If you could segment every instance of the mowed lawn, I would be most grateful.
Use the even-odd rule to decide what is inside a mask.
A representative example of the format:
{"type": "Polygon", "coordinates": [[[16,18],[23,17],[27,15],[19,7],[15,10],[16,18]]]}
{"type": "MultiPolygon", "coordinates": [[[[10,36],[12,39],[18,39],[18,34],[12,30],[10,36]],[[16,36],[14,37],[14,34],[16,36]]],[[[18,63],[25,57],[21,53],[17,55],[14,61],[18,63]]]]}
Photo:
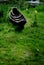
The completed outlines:
{"type": "Polygon", "coordinates": [[[20,31],[15,31],[15,26],[10,22],[9,21],[8,17],[9,13],[9,9],[10,9],[12,5],[11,6],[7,5],[3,4],[5,5],[0,5],[0,11],[3,10],[3,16],[1,17],[0,15],[0,65],[44,65],[44,12],[41,11],[37,13],[37,23],[38,27],[31,27],[32,23],[33,25],[34,19],[34,10],[36,9],[29,9],[29,12],[28,12],[25,10],[20,10],[21,12],[25,17],[27,21],[27,23],[25,25],[23,30],[19,32],[20,31]]]}

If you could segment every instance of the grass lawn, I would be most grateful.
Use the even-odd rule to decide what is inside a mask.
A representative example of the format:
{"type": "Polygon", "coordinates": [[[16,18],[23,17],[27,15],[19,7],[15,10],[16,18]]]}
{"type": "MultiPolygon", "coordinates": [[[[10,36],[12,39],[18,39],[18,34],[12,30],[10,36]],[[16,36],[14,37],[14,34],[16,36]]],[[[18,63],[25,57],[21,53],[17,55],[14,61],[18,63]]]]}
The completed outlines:
{"type": "Polygon", "coordinates": [[[15,31],[15,26],[11,23],[10,23],[8,19],[7,20],[9,13],[9,9],[12,8],[10,7],[14,5],[7,5],[3,4],[5,5],[0,5],[0,11],[3,10],[3,15],[4,13],[3,17],[0,17],[0,65],[44,65],[44,12],[40,11],[39,13],[38,11],[37,17],[37,21],[38,27],[31,27],[31,25],[34,21],[34,9],[31,10],[30,8],[29,12],[28,14],[25,10],[21,10],[21,12],[25,17],[27,21],[27,22],[24,27],[24,28],[21,32],[15,31]]]}

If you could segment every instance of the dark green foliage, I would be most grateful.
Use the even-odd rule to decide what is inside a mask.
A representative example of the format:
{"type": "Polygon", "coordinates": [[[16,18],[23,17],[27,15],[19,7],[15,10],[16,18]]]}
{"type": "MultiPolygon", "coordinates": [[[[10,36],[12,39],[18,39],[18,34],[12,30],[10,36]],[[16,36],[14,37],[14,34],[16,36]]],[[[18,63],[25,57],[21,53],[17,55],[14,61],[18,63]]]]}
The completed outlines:
{"type": "Polygon", "coordinates": [[[3,11],[0,11],[0,17],[3,17],[3,11]]]}
{"type": "Polygon", "coordinates": [[[37,6],[36,9],[38,12],[43,11],[44,13],[44,5],[39,5],[41,6],[37,6]]]}
{"type": "Polygon", "coordinates": [[[42,2],[44,2],[44,0],[39,0],[42,2]]]}
{"type": "Polygon", "coordinates": [[[31,26],[34,27],[38,27],[38,25],[36,21],[34,21],[31,26]]]}

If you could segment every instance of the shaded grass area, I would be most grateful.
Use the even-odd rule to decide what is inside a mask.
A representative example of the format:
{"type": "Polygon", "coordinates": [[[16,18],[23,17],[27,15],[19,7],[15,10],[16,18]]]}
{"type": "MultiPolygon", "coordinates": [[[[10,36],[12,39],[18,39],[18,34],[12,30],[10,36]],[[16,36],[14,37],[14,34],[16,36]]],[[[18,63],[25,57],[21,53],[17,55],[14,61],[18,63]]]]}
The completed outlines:
{"type": "Polygon", "coordinates": [[[27,21],[26,25],[25,25],[23,30],[21,32],[15,31],[15,27],[11,22],[10,23],[8,19],[9,11],[11,7],[12,6],[14,5],[4,5],[6,4],[2,5],[1,3],[0,8],[1,8],[0,11],[3,10],[3,15],[4,13],[3,17],[0,17],[0,65],[44,65],[44,12],[40,11],[42,12],[38,12],[37,17],[37,19],[38,27],[31,27],[31,25],[34,21],[34,9],[30,10],[32,9],[30,9],[28,14],[27,11],[23,10],[21,10],[21,14],[22,12],[25,17],[27,21]]]}

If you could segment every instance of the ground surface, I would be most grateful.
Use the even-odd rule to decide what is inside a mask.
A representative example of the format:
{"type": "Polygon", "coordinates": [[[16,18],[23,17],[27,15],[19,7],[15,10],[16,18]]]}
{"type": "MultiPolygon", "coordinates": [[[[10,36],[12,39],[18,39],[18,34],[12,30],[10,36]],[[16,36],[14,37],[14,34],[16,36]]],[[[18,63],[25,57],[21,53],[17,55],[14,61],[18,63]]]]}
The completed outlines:
{"type": "Polygon", "coordinates": [[[7,18],[8,18],[8,13],[10,6],[8,5],[7,4],[4,8],[3,5],[0,5],[0,9],[1,11],[1,7],[4,12],[4,16],[2,17],[0,17],[0,65],[44,65],[44,12],[40,11],[42,12],[38,12],[37,17],[37,19],[38,27],[31,27],[31,26],[34,21],[34,10],[29,10],[29,13],[24,10],[21,10],[21,11],[25,17],[27,21],[26,25],[25,25],[23,30],[19,32],[20,31],[15,31],[15,26],[11,23],[9,21],[7,18]]]}

